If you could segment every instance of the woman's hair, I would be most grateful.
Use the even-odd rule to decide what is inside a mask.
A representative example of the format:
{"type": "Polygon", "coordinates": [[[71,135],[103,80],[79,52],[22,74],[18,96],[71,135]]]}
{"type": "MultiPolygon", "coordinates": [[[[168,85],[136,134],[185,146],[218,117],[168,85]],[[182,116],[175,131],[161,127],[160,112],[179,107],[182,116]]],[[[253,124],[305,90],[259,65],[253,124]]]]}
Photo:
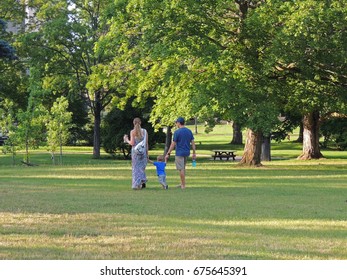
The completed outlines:
{"type": "Polygon", "coordinates": [[[139,118],[135,118],[133,121],[135,134],[135,138],[140,139],[143,137],[141,127],[141,119],[139,118]]]}

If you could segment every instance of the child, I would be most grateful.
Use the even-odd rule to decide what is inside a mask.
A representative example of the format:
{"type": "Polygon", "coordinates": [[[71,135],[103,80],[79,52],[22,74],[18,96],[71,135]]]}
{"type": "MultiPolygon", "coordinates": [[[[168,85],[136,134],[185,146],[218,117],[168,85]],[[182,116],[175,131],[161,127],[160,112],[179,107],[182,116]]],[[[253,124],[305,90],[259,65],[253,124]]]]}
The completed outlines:
{"type": "Polygon", "coordinates": [[[162,185],[163,189],[168,189],[168,186],[166,182],[166,174],[165,170],[166,164],[166,159],[164,162],[164,156],[160,155],[159,155],[156,162],[154,162],[150,160],[148,161],[151,162],[155,167],[156,165],[156,169],[158,177],[159,183],[162,185]]]}

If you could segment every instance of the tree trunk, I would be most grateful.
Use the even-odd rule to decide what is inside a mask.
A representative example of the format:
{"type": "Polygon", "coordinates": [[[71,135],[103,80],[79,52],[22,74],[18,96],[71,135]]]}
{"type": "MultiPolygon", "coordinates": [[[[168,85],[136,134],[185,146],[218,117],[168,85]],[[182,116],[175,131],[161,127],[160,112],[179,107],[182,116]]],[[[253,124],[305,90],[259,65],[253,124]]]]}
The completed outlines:
{"type": "Polygon", "coordinates": [[[94,130],[93,147],[93,158],[96,159],[100,158],[100,127],[101,119],[101,115],[100,113],[97,115],[95,115],[94,120],[94,130]]]}
{"type": "Polygon", "coordinates": [[[25,157],[26,159],[26,163],[30,164],[29,163],[29,144],[27,139],[26,141],[25,147],[26,153],[25,157]]]}
{"type": "Polygon", "coordinates": [[[269,136],[265,137],[264,135],[263,139],[262,146],[261,160],[264,161],[271,161],[271,137],[269,136]]]}
{"type": "Polygon", "coordinates": [[[238,1],[235,1],[238,6],[239,6],[240,18],[241,20],[245,20],[246,17],[248,12],[249,6],[249,5],[248,1],[236,0],[238,1]]]}
{"type": "Polygon", "coordinates": [[[304,132],[303,122],[301,122],[300,127],[298,139],[294,142],[300,143],[303,143],[303,130],[304,132]]]}
{"type": "Polygon", "coordinates": [[[262,138],[262,133],[258,131],[259,132],[256,132],[250,129],[248,129],[244,151],[242,158],[240,162],[241,165],[256,166],[261,166],[261,154],[262,138]]]}
{"type": "Polygon", "coordinates": [[[15,166],[16,162],[15,155],[15,153],[12,146],[12,152],[11,150],[12,154],[12,165],[15,166]]]}
{"type": "Polygon", "coordinates": [[[318,159],[323,157],[323,156],[320,151],[319,142],[319,128],[320,124],[319,119],[319,113],[318,111],[314,111],[305,115],[303,119],[303,126],[304,130],[303,135],[303,153],[297,158],[305,160],[309,159],[318,159]]]}
{"type": "Polygon", "coordinates": [[[53,151],[52,150],[51,155],[52,164],[55,165],[55,155],[53,151]]]}
{"type": "Polygon", "coordinates": [[[93,112],[94,110],[94,132],[93,151],[93,158],[98,159],[100,158],[100,148],[101,144],[100,137],[101,115],[101,111],[100,94],[101,93],[97,92],[95,94],[95,106],[93,112]]]}
{"type": "Polygon", "coordinates": [[[60,165],[63,165],[63,149],[62,140],[60,143],[60,165]]]}
{"type": "Polygon", "coordinates": [[[241,127],[237,122],[233,121],[232,128],[233,126],[233,137],[231,143],[232,144],[237,144],[242,145],[242,142],[243,140],[241,127]]]}
{"type": "Polygon", "coordinates": [[[170,126],[167,127],[166,139],[164,151],[164,154],[165,156],[171,144],[172,140],[172,131],[170,126]]]}

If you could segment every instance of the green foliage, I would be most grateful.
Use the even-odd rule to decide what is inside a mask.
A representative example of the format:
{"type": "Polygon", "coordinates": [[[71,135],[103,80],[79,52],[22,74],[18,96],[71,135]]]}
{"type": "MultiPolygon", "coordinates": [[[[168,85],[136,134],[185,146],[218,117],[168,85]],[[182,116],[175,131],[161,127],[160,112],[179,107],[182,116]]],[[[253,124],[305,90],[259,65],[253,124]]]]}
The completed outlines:
{"type": "Polygon", "coordinates": [[[48,117],[47,115],[47,121],[46,125],[47,131],[47,143],[52,156],[53,164],[54,162],[54,154],[59,147],[60,151],[60,164],[62,164],[62,148],[67,142],[69,138],[70,134],[70,128],[72,127],[71,123],[72,117],[72,113],[67,111],[68,107],[68,101],[65,97],[61,97],[56,100],[51,109],[48,117]]]}
{"type": "MultiPolygon", "coordinates": [[[[209,120],[217,116],[226,119],[232,119],[256,130],[269,131],[276,123],[278,112],[275,101],[276,96],[269,83],[259,70],[259,64],[257,48],[252,49],[247,41],[253,39],[245,34],[240,35],[239,31],[242,26],[240,8],[232,1],[186,1],[152,1],[148,2],[128,1],[124,11],[127,22],[126,29],[115,30],[111,27],[112,33],[107,35],[111,38],[120,38],[130,46],[130,41],[136,37],[131,49],[141,51],[136,53],[139,63],[135,64],[137,79],[135,95],[143,98],[149,95],[156,98],[151,117],[151,122],[157,127],[171,125],[174,118],[179,115],[189,118],[198,116],[202,120],[209,120]]],[[[255,8],[252,2],[248,8],[255,8]]]]}
{"type": "Polygon", "coordinates": [[[290,133],[293,133],[294,129],[295,129],[299,126],[302,121],[302,116],[288,112],[285,112],[280,123],[276,126],[275,126],[271,132],[271,139],[276,140],[274,141],[279,142],[287,138],[290,133]]]}
{"type": "MultiPolygon", "coordinates": [[[[213,127],[215,118],[233,120],[245,127],[268,134],[279,126],[277,116],[283,111],[300,115],[316,110],[323,116],[345,110],[346,60],[347,55],[346,6],[341,0],[323,1],[311,0],[293,1],[271,0],[266,1],[178,0],[145,1],[133,0],[108,1],[57,0],[51,1],[35,0],[28,3],[35,11],[36,24],[27,26],[25,32],[15,44],[19,56],[26,57],[25,63],[36,68],[41,73],[34,78],[41,81],[36,90],[31,80],[29,91],[23,65],[0,60],[0,99],[6,98],[15,101],[13,106],[25,109],[28,92],[41,91],[40,101],[45,108],[50,108],[58,96],[66,96],[69,100],[69,111],[73,112],[74,132],[72,138],[74,143],[83,138],[93,142],[85,127],[94,118],[98,121],[102,111],[106,114],[114,107],[122,109],[127,108],[129,100],[136,106],[144,107],[148,99],[155,99],[149,118],[156,131],[171,124],[178,115],[188,118],[196,117],[213,127]],[[88,109],[92,115],[87,116],[88,109]]],[[[0,9],[0,18],[21,22],[23,11],[18,1],[4,0],[0,9]]],[[[9,41],[9,33],[6,38],[11,44],[15,37],[9,41]]],[[[98,126],[96,122],[95,133],[97,137],[98,126]]]]}
{"type": "Polygon", "coordinates": [[[331,141],[335,144],[338,149],[342,150],[346,150],[347,148],[347,117],[340,116],[340,117],[336,116],[338,117],[332,117],[324,121],[321,126],[321,132],[324,137],[323,147],[327,147],[330,141],[331,141]]]}
{"type": "Polygon", "coordinates": [[[0,132],[4,135],[8,137],[3,146],[2,148],[4,154],[10,153],[12,156],[12,163],[14,166],[15,162],[15,156],[17,151],[18,145],[18,139],[16,139],[16,133],[17,127],[15,123],[15,112],[13,104],[13,102],[9,100],[6,99],[2,101],[3,108],[0,107],[0,132]]]}
{"type": "Polygon", "coordinates": [[[35,107],[37,108],[32,108],[28,107],[27,111],[19,111],[17,115],[18,121],[18,125],[15,134],[16,134],[15,138],[18,142],[20,148],[24,148],[26,151],[24,161],[29,164],[30,163],[29,154],[29,150],[39,148],[39,146],[43,144],[45,140],[44,127],[44,117],[46,110],[41,106],[35,107]]]}
{"type": "MultiPolygon", "coordinates": [[[[200,61],[210,62],[213,57],[202,55],[215,52],[216,46],[212,44],[207,36],[198,36],[203,32],[210,32],[215,27],[211,25],[205,9],[209,6],[193,1],[147,1],[143,2],[135,1],[118,1],[117,16],[113,19],[110,31],[98,44],[99,48],[105,49],[112,41],[112,46],[117,46],[122,50],[121,55],[116,56],[112,63],[113,68],[122,66],[132,72],[128,84],[127,97],[134,96],[140,102],[149,97],[155,97],[155,104],[151,113],[151,122],[157,129],[164,126],[171,125],[173,120],[179,115],[189,118],[195,115],[199,110],[196,101],[200,100],[200,83],[207,76],[199,75],[210,68],[200,61]],[[122,63],[119,65],[120,57],[122,57],[122,63]]],[[[108,75],[107,81],[112,81],[114,75],[108,75]]],[[[109,47],[111,53],[115,47],[109,47]]]]}
{"type": "MultiPolygon", "coordinates": [[[[22,6],[21,1],[2,0],[0,8],[0,62],[4,59],[11,59],[9,60],[17,59],[15,47],[13,44],[14,42],[12,34],[6,31],[9,21],[12,24],[17,24],[18,29],[20,29],[22,21],[24,18],[24,10],[22,6]]],[[[0,64],[0,73],[2,72],[2,68],[0,64]]]]}
{"type": "Polygon", "coordinates": [[[45,140],[45,133],[44,124],[45,118],[47,111],[42,104],[42,97],[44,96],[45,92],[42,87],[41,80],[37,78],[40,76],[40,71],[35,68],[31,68],[30,71],[31,73],[29,81],[30,82],[29,86],[30,94],[26,110],[18,110],[17,116],[18,124],[15,133],[16,134],[15,138],[20,148],[25,148],[26,153],[24,161],[28,164],[30,164],[29,153],[29,149],[37,149],[45,140]]]}
{"type": "Polygon", "coordinates": [[[21,44],[35,47],[27,49],[27,56],[30,57],[29,63],[41,69],[45,88],[51,91],[50,101],[53,103],[52,93],[65,96],[78,95],[80,98],[69,98],[70,101],[85,101],[80,110],[89,110],[96,121],[94,125],[94,145],[95,157],[99,157],[99,133],[101,113],[110,103],[113,99],[122,94],[122,88],[109,86],[100,74],[102,66],[109,64],[110,60],[109,54],[96,46],[97,41],[109,30],[110,11],[113,10],[114,5],[112,0],[103,1],[99,0],[88,1],[76,0],[69,1],[61,0],[54,1],[54,5],[48,1],[35,0],[28,3],[35,11],[35,20],[41,24],[33,24],[27,28],[31,31],[22,36],[21,44]]]}
{"type": "Polygon", "coordinates": [[[133,119],[136,117],[140,117],[142,121],[142,127],[146,129],[148,133],[148,140],[149,148],[153,148],[156,143],[161,143],[165,141],[165,136],[162,130],[155,132],[153,128],[149,123],[148,117],[152,103],[148,101],[144,108],[133,107],[135,100],[129,100],[126,105],[123,111],[116,107],[111,110],[107,115],[104,120],[101,133],[102,135],[102,145],[104,149],[107,153],[114,154],[118,151],[122,151],[121,152],[125,158],[129,157],[131,149],[129,145],[124,143],[123,137],[126,133],[128,136],[130,132],[133,128],[133,119]]]}
{"type": "Polygon", "coordinates": [[[9,21],[13,24],[18,22],[21,18],[22,13],[19,13],[20,7],[19,3],[7,0],[1,2],[0,13],[0,109],[6,103],[2,100],[11,100],[14,102],[13,106],[24,108],[26,99],[24,94],[26,89],[22,87],[25,85],[26,78],[23,76],[24,70],[23,64],[19,61],[18,52],[18,48],[16,44],[16,35],[6,30],[10,26],[9,21]]]}
{"type": "MultiPolygon", "coordinates": [[[[14,59],[16,58],[15,54],[15,50],[7,41],[0,39],[0,59],[14,59]]],[[[0,27],[1,25],[1,18],[0,20],[0,27]]]]}
{"type": "Polygon", "coordinates": [[[251,43],[261,49],[260,60],[263,64],[263,70],[264,74],[277,80],[278,98],[283,104],[286,110],[299,111],[303,114],[317,110],[323,114],[341,110],[341,99],[344,94],[346,81],[345,71],[347,50],[346,45],[346,15],[347,11],[345,5],[340,1],[318,1],[314,0],[296,1],[284,1],[272,0],[255,10],[251,17],[246,22],[248,35],[260,34],[251,43]]]}
{"type": "Polygon", "coordinates": [[[6,21],[10,21],[13,23],[21,23],[25,16],[25,12],[23,8],[22,1],[3,0],[1,1],[0,12],[0,18],[5,20],[6,21]]]}
{"type": "Polygon", "coordinates": [[[0,61],[0,108],[5,108],[3,100],[11,100],[15,108],[20,109],[18,108],[24,109],[26,106],[28,98],[27,93],[28,76],[23,75],[24,71],[23,65],[17,61],[0,61]]]}

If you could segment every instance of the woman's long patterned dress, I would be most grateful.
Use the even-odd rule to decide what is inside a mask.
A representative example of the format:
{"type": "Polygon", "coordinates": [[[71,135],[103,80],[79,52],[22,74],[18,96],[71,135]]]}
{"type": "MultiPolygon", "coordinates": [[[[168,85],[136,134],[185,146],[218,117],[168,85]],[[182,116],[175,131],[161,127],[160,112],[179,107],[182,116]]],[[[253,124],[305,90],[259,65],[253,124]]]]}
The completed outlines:
{"type": "MultiPolygon", "coordinates": [[[[135,144],[132,148],[131,154],[132,160],[132,188],[135,189],[139,188],[142,184],[147,182],[147,178],[145,173],[145,169],[147,164],[147,151],[142,155],[137,155],[134,150],[134,148],[137,144],[143,140],[143,138],[139,139],[135,139],[135,144]]],[[[142,129],[142,133],[146,136],[148,131],[144,132],[144,129],[142,129]]]]}

